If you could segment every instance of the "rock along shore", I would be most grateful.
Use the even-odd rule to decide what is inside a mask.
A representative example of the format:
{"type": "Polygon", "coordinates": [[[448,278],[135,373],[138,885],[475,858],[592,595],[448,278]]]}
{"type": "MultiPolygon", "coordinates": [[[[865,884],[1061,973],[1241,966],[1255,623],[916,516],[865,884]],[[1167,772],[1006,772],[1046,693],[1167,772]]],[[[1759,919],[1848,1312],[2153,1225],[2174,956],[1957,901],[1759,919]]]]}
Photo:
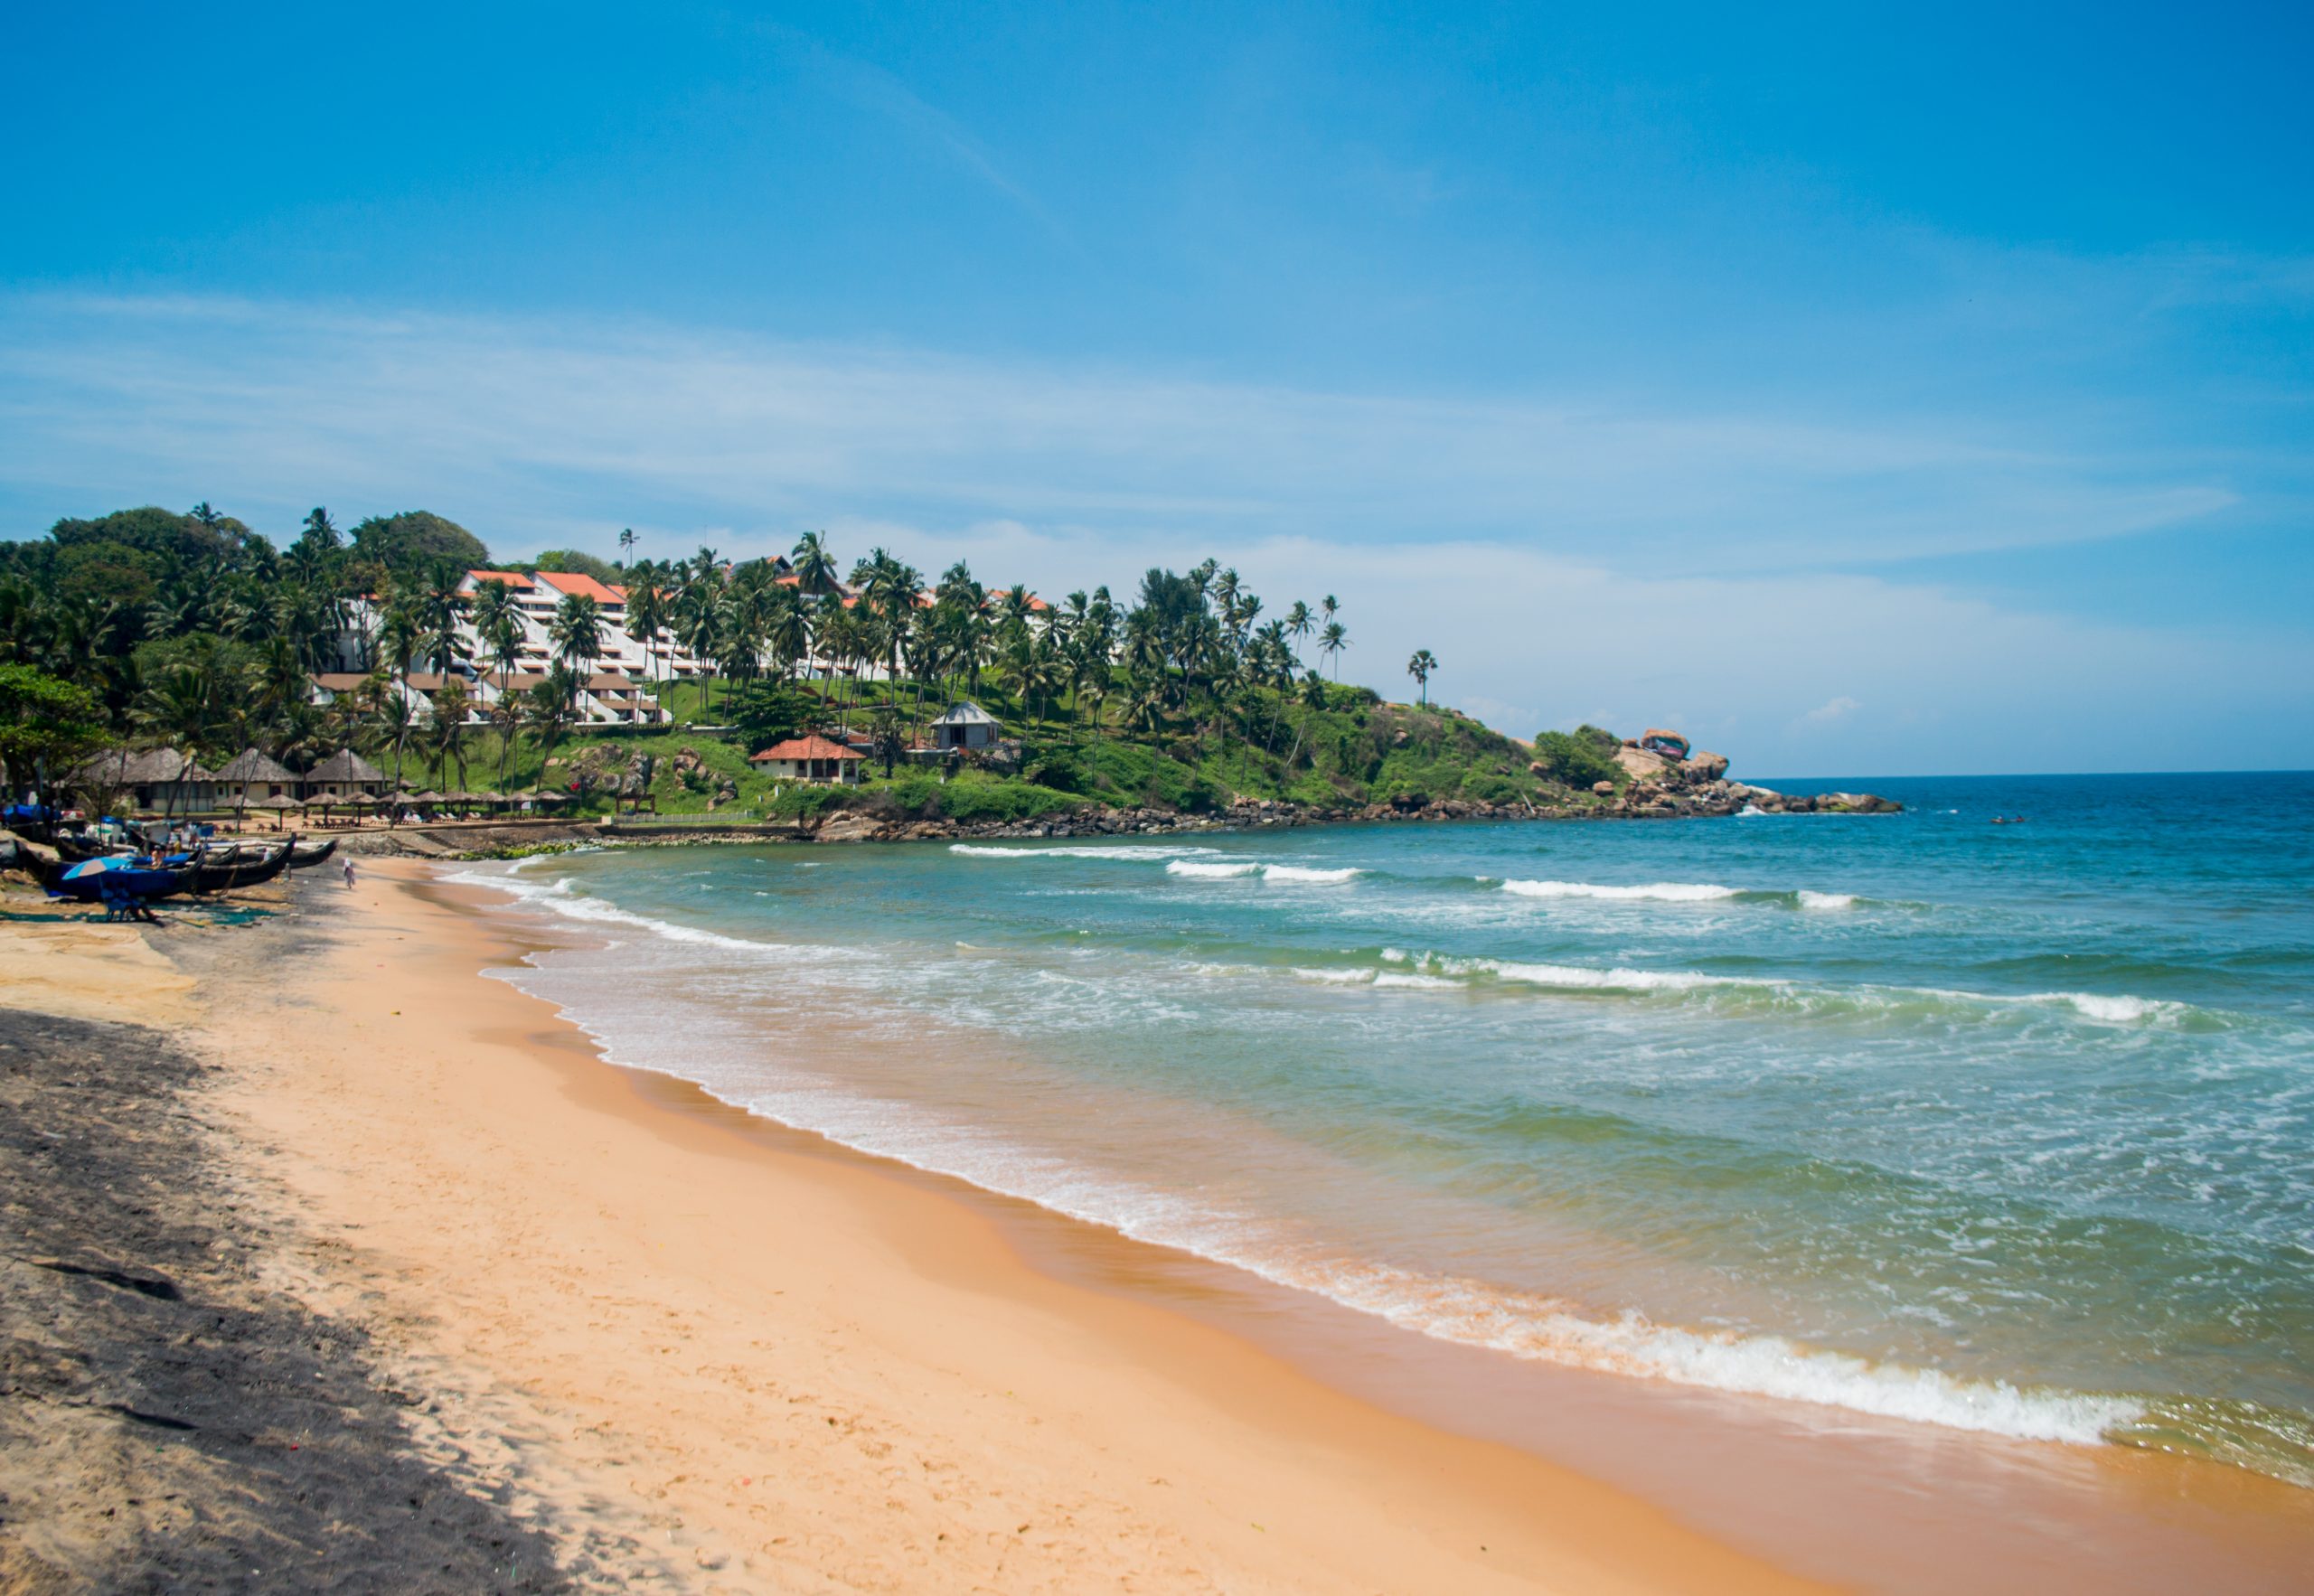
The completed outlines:
{"type": "Polygon", "coordinates": [[[466,822],[345,835],[347,850],[365,854],[497,854],[564,843],[835,842],[1099,838],[1357,823],[1474,821],[1594,821],[1726,817],[1745,813],[1877,814],[1901,812],[1900,803],[1867,793],[1792,794],[1726,779],[1725,758],[1701,753],[1684,762],[1657,761],[1623,788],[1592,793],[1577,802],[1554,805],[1504,804],[1454,799],[1324,806],[1279,800],[1241,799],[1218,811],[1190,814],[1161,808],[1097,805],[1015,821],[915,818],[870,793],[865,802],[795,822],[750,822],[706,817],[586,821],[466,822]]]}

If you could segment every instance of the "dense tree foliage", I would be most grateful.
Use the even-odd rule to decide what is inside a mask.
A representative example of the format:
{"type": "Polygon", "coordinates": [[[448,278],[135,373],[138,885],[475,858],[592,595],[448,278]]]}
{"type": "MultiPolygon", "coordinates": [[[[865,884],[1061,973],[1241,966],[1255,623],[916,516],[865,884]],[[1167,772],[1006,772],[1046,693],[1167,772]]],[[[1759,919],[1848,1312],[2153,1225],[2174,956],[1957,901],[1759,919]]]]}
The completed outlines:
{"type": "Polygon", "coordinates": [[[389,579],[407,580],[418,574],[446,564],[462,570],[488,564],[488,550],[481,540],[452,521],[426,511],[409,511],[389,516],[366,518],[352,530],[352,549],[356,560],[375,569],[389,579]]]}
{"type": "MultiPolygon", "coordinates": [[[[401,775],[413,759],[440,784],[465,787],[470,763],[494,772],[499,787],[545,778],[578,723],[585,684],[605,657],[642,644],[649,682],[685,720],[729,728],[710,745],[737,757],[795,733],[815,731],[859,741],[888,777],[925,746],[930,718],[963,697],[983,701],[1003,728],[1005,768],[1031,795],[978,799],[998,805],[1086,796],[1199,809],[1246,793],[1329,803],[1419,795],[1515,801],[1535,792],[1525,749],[1425,699],[1435,657],[1419,650],[1407,665],[1426,701],[1422,714],[1324,679],[1303,655],[1312,648],[1338,672],[1349,632],[1332,596],[1269,612],[1235,571],[1209,559],[1186,571],[1150,568],[1127,603],[1103,587],[1043,600],[1023,587],[989,587],[961,561],[931,577],[880,547],[844,567],[823,533],[806,533],[785,561],[728,561],[709,547],[686,559],[612,565],[578,550],[548,551],[524,568],[581,572],[624,589],[623,608],[570,595],[547,624],[550,665],[532,680],[513,591],[494,581],[461,592],[466,571],[493,568],[479,539],[422,510],[362,519],[346,532],[325,507],[312,510],[285,549],[203,504],[184,514],[148,508],[58,524],[45,540],[0,545],[0,665],[21,665],[79,691],[93,719],[115,737],[172,745],[211,763],[253,745],[296,765],[351,745],[401,775]],[[417,672],[454,678],[429,701],[409,686],[417,672]],[[704,669],[673,680],[673,647],[704,669]]],[[[1552,777],[1580,787],[1612,767],[1613,739],[1547,736],[1535,758],[1552,777]]],[[[676,753],[629,734],[640,757],[676,753]]]]}

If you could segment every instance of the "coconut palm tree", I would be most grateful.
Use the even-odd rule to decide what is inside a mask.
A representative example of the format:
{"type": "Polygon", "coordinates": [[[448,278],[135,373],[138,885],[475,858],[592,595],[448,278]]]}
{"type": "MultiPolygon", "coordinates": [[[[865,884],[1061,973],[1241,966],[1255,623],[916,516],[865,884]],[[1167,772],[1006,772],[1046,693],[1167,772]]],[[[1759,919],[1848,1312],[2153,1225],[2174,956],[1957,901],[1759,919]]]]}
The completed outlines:
{"type": "Polygon", "coordinates": [[[838,564],[826,545],[824,531],[811,531],[802,535],[793,550],[792,564],[799,592],[814,597],[823,597],[836,594],[840,587],[838,564]]]}
{"type": "Polygon", "coordinates": [[[456,787],[463,790],[466,784],[467,723],[472,706],[464,681],[454,677],[446,681],[434,697],[432,718],[428,739],[436,760],[437,771],[446,771],[454,764],[457,773],[456,787]]]}
{"type": "Polygon", "coordinates": [[[541,778],[543,783],[545,765],[571,723],[578,685],[567,667],[559,664],[548,672],[546,679],[523,695],[523,717],[539,737],[541,746],[541,778]]]}
{"type": "Polygon", "coordinates": [[[1408,673],[1416,678],[1421,690],[1420,702],[1422,707],[1426,709],[1426,686],[1429,676],[1436,667],[1436,661],[1430,650],[1419,649],[1411,657],[1406,667],[1408,673]]]}
{"type": "Polygon", "coordinates": [[[646,559],[634,567],[627,586],[623,630],[644,649],[646,683],[655,685],[653,670],[657,662],[655,650],[668,624],[669,614],[658,568],[646,559]]]}
{"type": "Polygon", "coordinates": [[[773,589],[768,600],[765,637],[784,681],[793,681],[798,662],[807,656],[812,643],[811,616],[797,589],[782,587],[773,589]]]}
{"type": "Polygon", "coordinates": [[[407,689],[390,681],[378,699],[378,721],[381,741],[390,742],[392,748],[395,783],[398,791],[400,785],[405,748],[411,735],[420,728],[420,718],[407,689]]]}
{"type": "Polygon", "coordinates": [[[603,620],[598,602],[587,594],[566,595],[557,607],[549,628],[557,662],[568,669],[572,702],[584,679],[584,668],[601,656],[603,620]]]}
{"type": "Polygon", "coordinates": [[[1325,624],[1320,635],[1319,648],[1333,666],[1335,680],[1339,681],[1339,655],[1348,646],[1349,639],[1344,624],[1331,619],[1325,624]]]}

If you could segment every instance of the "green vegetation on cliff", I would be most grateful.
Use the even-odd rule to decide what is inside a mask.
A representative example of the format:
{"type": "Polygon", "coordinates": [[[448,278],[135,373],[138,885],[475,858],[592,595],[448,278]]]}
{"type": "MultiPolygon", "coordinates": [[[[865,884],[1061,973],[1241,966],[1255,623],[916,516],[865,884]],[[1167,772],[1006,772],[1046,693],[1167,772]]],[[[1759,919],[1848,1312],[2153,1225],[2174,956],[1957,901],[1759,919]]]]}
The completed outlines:
{"type": "MultiPolygon", "coordinates": [[[[184,514],[149,508],[58,523],[45,539],[0,544],[0,657],[77,687],[113,740],[175,746],[212,766],[252,746],[298,767],[350,745],[418,787],[503,790],[542,784],[579,794],[583,813],[637,803],[667,813],[802,814],[841,804],[917,819],[1016,820],[1089,804],[1204,812],[1251,799],[1323,807],[1588,805],[1595,781],[1624,782],[1605,733],[1547,734],[1535,751],[1443,706],[1397,704],[1313,669],[1305,650],[1337,676],[1353,639],[1336,600],[1296,601],[1275,612],[1218,562],[1145,572],[1129,600],[1101,587],[1048,604],[1022,587],[988,588],[960,562],[933,580],[881,549],[842,570],[819,534],[806,535],[788,560],[612,563],[578,550],[546,551],[525,566],[584,572],[625,590],[621,609],[566,598],[544,681],[500,696],[490,690],[512,672],[503,590],[459,591],[465,571],[492,565],[480,539],[422,510],[364,518],[344,535],[325,509],[311,512],[286,549],[203,504],[184,514]],[[606,631],[663,649],[671,642],[709,667],[705,680],[649,682],[677,724],[665,729],[574,728],[580,684],[606,654],[606,631]],[[804,732],[864,739],[874,753],[862,787],[837,792],[768,779],[747,756],[804,732]],[[997,746],[959,756],[925,753],[929,721],[967,699],[996,718],[997,746]],[[362,689],[315,692],[315,673],[343,671],[349,652],[374,666],[362,689]]],[[[1440,662],[1425,648],[1406,667],[1422,697],[1440,662]]]]}

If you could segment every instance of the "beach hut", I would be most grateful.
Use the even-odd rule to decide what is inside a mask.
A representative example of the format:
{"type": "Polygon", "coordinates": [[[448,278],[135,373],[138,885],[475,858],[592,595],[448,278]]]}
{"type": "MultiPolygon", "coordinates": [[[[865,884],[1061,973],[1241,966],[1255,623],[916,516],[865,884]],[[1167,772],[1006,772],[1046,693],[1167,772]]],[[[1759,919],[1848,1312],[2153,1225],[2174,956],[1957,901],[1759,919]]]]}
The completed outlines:
{"type": "Polygon", "coordinates": [[[341,803],[354,797],[382,797],[393,784],[382,771],[350,749],[342,749],[308,771],[304,779],[305,797],[341,803]]]}
{"type": "Polygon", "coordinates": [[[213,774],[218,803],[241,812],[251,803],[265,799],[295,794],[300,778],[286,767],[251,746],[213,774]]]}
{"type": "Polygon", "coordinates": [[[750,757],[749,762],[775,778],[841,784],[858,784],[864,759],[858,751],[822,737],[807,736],[774,744],[750,757]]]}
{"type": "Polygon", "coordinates": [[[114,749],[85,762],[74,770],[66,784],[108,803],[118,793],[124,807],[137,811],[181,815],[212,809],[218,801],[215,777],[177,749],[165,746],[144,750],[114,749]]]}
{"type": "Polygon", "coordinates": [[[930,723],[931,746],[936,752],[983,750],[996,743],[1001,729],[999,722],[974,701],[960,700],[930,723]]]}

